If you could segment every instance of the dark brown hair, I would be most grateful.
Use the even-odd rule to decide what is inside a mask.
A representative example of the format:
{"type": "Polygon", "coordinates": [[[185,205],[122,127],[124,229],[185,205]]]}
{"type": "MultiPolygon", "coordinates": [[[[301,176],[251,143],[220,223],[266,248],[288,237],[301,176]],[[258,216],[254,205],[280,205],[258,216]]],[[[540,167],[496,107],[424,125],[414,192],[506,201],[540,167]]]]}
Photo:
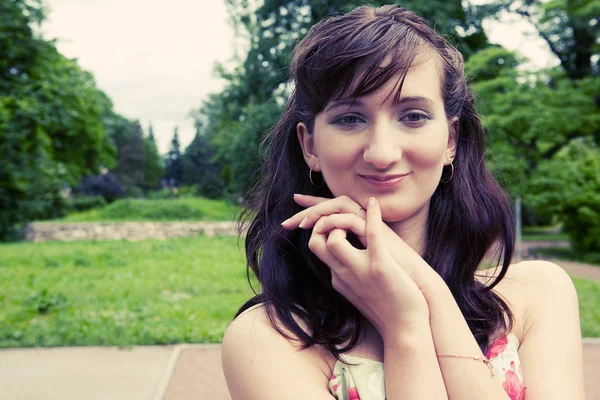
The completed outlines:
{"type": "MultiPolygon", "coordinates": [[[[491,336],[512,328],[512,314],[507,304],[491,290],[504,276],[512,257],[514,237],[510,202],[486,167],[484,160],[484,139],[481,124],[473,105],[473,94],[468,90],[461,54],[417,15],[400,7],[390,5],[377,8],[362,6],[347,14],[317,23],[296,47],[290,70],[290,79],[295,86],[283,115],[266,139],[269,151],[263,178],[252,193],[248,204],[253,212],[247,231],[246,246],[248,269],[253,271],[262,286],[262,292],[242,306],[238,314],[252,305],[264,302],[271,325],[282,334],[291,339],[285,330],[307,347],[317,344],[325,346],[336,358],[357,346],[365,331],[365,319],[356,308],[332,287],[330,269],[308,249],[309,230],[285,231],[279,224],[302,209],[292,200],[294,192],[332,198],[327,185],[317,188],[309,182],[309,172],[296,136],[296,125],[303,121],[312,133],[315,117],[332,100],[366,95],[376,90],[394,76],[404,76],[417,56],[428,51],[439,56],[444,105],[447,118],[458,118],[458,140],[453,176],[449,183],[439,185],[431,198],[424,259],[447,283],[481,349],[485,351],[491,336]],[[496,264],[502,266],[497,278],[487,287],[475,279],[475,273],[485,257],[493,248],[498,250],[496,264]],[[293,316],[299,317],[309,330],[304,331],[293,316]]],[[[447,167],[443,176],[448,177],[450,172],[447,167]]]]}

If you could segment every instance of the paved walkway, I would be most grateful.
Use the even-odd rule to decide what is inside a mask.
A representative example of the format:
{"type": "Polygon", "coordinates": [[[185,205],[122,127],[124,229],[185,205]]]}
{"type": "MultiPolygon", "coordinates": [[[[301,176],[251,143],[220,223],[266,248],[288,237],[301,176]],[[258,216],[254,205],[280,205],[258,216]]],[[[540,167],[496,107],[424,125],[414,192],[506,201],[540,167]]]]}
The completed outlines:
{"type": "MultiPolygon", "coordinates": [[[[101,347],[78,347],[51,349],[0,350],[0,400],[230,400],[221,368],[219,345],[181,345],[177,346],[153,346],[124,349],[101,347]]],[[[584,343],[584,360],[587,400],[600,400],[600,339],[586,339],[584,343]]]]}

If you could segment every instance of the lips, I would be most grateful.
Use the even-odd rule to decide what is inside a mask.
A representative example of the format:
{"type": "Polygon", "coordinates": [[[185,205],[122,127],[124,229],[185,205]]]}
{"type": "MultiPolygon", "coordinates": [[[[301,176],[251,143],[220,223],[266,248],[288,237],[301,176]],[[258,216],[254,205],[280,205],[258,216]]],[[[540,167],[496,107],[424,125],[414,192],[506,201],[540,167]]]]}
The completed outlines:
{"type": "Polygon", "coordinates": [[[395,174],[393,175],[358,175],[363,179],[372,186],[379,188],[390,188],[395,186],[401,182],[405,177],[410,174],[395,174]]]}

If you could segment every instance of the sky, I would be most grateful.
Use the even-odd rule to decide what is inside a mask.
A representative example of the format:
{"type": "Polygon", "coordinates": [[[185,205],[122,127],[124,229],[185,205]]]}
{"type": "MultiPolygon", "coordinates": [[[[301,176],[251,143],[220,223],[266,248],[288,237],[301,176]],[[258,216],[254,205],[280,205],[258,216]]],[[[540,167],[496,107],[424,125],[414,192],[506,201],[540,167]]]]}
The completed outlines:
{"type": "MultiPolygon", "coordinates": [[[[194,137],[193,121],[187,114],[199,106],[209,93],[218,92],[226,84],[212,73],[215,63],[232,61],[234,53],[234,35],[223,0],[172,0],[168,1],[138,0],[47,0],[49,14],[41,29],[46,39],[56,38],[58,51],[70,58],[76,58],[82,68],[93,73],[98,87],[113,100],[116,112],[130,119],[139,120],[147,134],[148,125],[152,123],[160,153],[168,152],[174,128],[178,126],[182,150],[194,137]]],[[[519,51],[532,59],[532,67],[547,66],[554,63],[544,42],[537,38],[526,23],[506,21],[484,25],[492,42],[499,43],[510,49],[519,51]]]]}

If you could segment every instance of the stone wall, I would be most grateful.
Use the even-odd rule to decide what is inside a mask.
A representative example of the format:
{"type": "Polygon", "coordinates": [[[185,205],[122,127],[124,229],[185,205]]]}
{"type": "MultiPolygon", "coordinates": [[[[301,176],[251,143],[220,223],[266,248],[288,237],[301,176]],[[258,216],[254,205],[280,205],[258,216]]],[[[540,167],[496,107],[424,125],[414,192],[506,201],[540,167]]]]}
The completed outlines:
{"type": "Polygon", "coordinates": [[[133,241],[153,238],[160,239],[179,237],[197,236],[201,234],[212,236],[219,234],[226,235],[236,235],[235,226],[233,222],[211,222],[204,221],[200,222],[135,222],[112,223],[98,222],[73,223],[39,222],[29,224],[26,233],[26,239],[33,242],[52,241],[97,240],[129,240],[133,241]]]}

